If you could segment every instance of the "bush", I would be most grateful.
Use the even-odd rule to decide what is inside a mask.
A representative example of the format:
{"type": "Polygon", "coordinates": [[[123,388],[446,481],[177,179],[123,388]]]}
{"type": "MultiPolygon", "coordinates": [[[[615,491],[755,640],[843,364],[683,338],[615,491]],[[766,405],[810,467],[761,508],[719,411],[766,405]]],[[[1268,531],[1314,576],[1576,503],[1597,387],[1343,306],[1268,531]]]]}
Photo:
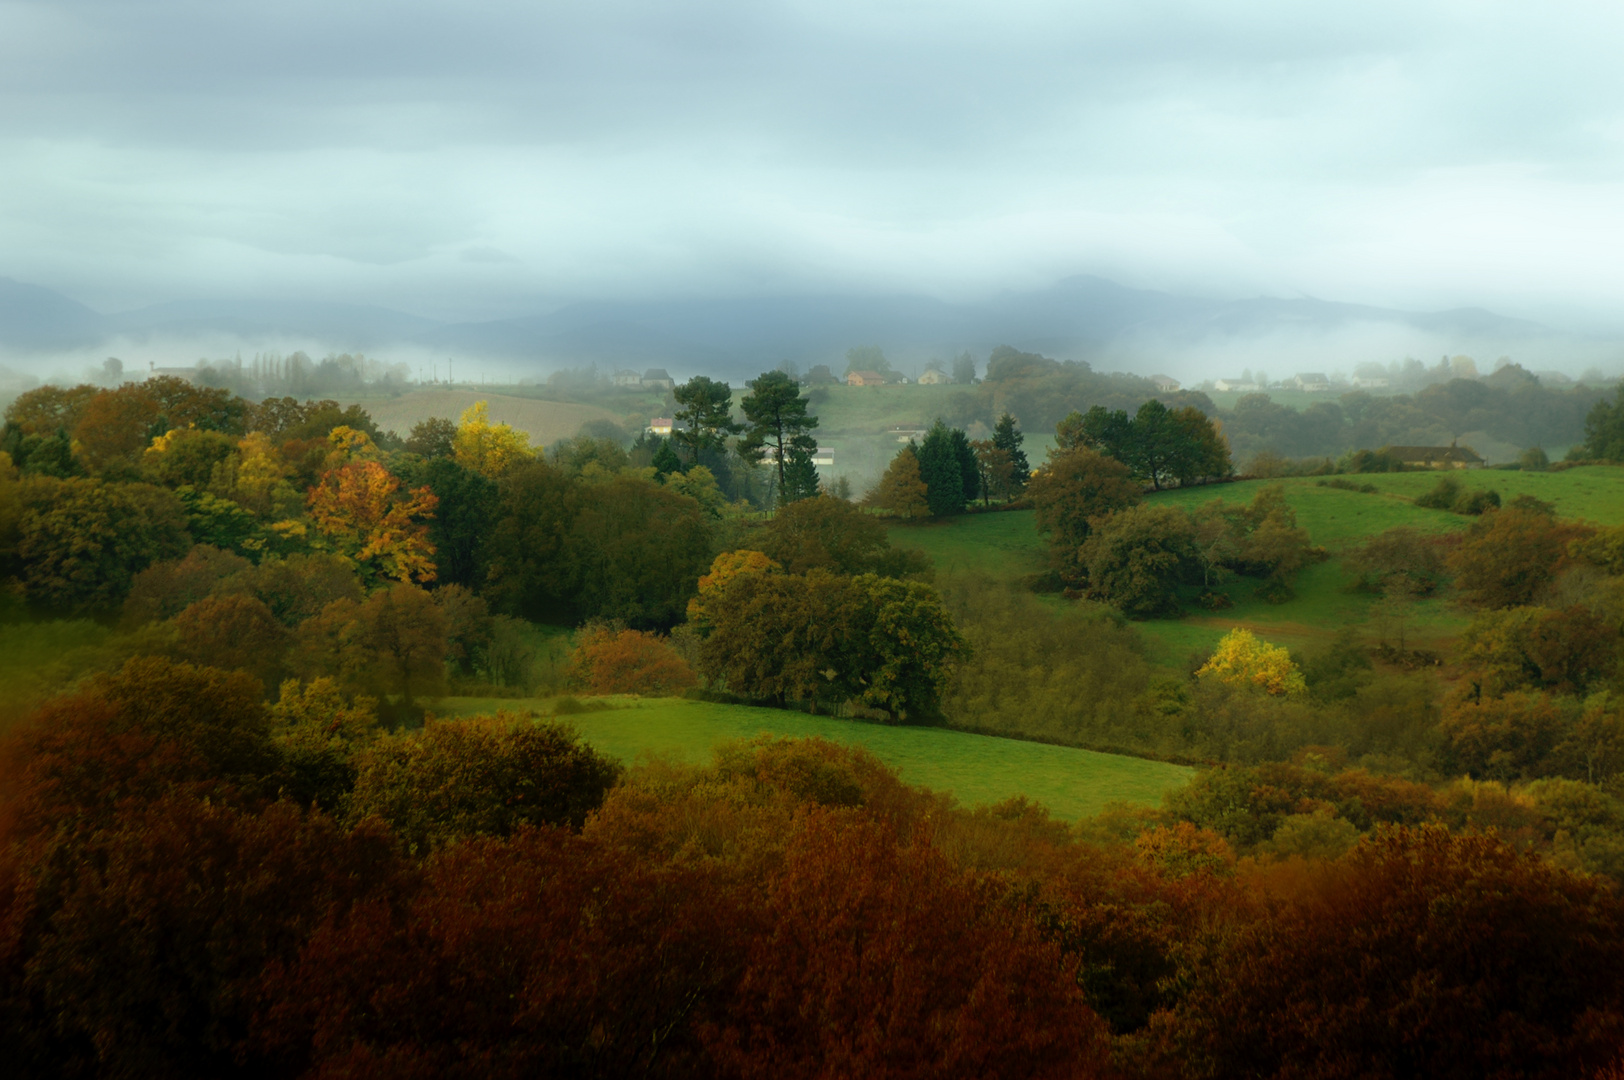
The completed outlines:
{"type": "Polygon", "coordinates": [[[667,696],[697,684],[697,678],[688,665],[665,640],[650,632],[602,627],[584,632],[570,660],[567,678],[569,684],[595,694],[640,694],[667,696]]]}

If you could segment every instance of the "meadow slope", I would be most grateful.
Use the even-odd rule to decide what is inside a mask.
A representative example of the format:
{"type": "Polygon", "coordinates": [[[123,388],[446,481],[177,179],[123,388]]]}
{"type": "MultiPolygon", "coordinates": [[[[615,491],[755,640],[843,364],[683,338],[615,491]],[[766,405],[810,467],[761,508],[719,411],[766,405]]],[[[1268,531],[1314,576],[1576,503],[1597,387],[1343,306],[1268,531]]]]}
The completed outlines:
{"type": "MultiPolygon", "coordinates": [[[[963,805],[991,804],[1022,794],[1047,806],[1056,817],[1071,820],[1094,815],[1111,802],[1158,806],[1164,793],[1187,782],[1194,770],[1158,761],[928,727],[892,726],[777,710],[675,699],[612,698],[612,709],[563,716],[589,745],[628,764],[646,754],[696,762],[707,760],[713,747],[726,740],[750,738],[763,733],[788,737],[821,737],[841,743],[862,745],[898,771],[905,782],[953,794],[963,805]]],[[[550,714],[554,702],[544,699],[449,698],[437,710],[445,716],[479,715],[502,709],[550,714]]]]}

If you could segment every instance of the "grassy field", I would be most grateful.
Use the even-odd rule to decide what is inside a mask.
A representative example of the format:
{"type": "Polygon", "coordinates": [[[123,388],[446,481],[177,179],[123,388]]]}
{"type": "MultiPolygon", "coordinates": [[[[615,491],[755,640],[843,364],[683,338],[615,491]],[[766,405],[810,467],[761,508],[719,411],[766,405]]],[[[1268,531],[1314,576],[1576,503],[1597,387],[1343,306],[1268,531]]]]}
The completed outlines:
{"type": "MultiPolygon", "coordinates": [[[[1193,772],[1185,767],[1130,757],[932,728],[896,727],[785,711],[672,699],[615,698],[611,710],[564,716],[588,744],[629,764],[642,755],[672,756],[687,761],[704,761],[719,742],[765,734],[800,737],[819,736],[842,743],[863,745],[910,783],[953,794],[964,805],[987,804],[1022,794],[1047,806],[1058,817],[1073,820],[1094,814],[1112,801],[1157,806],[1163,793],[1184,783],[1193,772]]],[[[450,698],[439,707],[441,715],[477,715],[502,709],[548,713],[552,703],[543,699],[450,698]]]]}
{"type": "MultiPolygon", "coordinates": [[[[1348,576],[1339,555],[1364,538],[1401,524],[1429,533],[1469,529],[1472,518],[1414,506],[1412,499],[1437,484],[1438,473],[1400,473],[1342,478],[1378,487],[1375,495],[1320,486],[1313,477],[1277,480],[1314,543],[1325,547],[1333,558],[1302,571],[1295,584],[1296,598],[1274,606],[1252,596],[1254,581],[1235,581],[1224,589],[1234,606],[1218,614],[1193,613],[1176,620],[1154,620],[1135,624],[1156,662],[1179,666],[1195,653],[1208,653],[1222,635],[1235,626],[1245,626],[1269,640],[1300,648],[1326,642],[1346,627],[1374,640],[1385,630],[1373,597],[1346,591],[1348,576]]],[[[1030,511],[968,516],[945,523],[892,525],[892,543],[924,549],[943,573],[974,570],[1011,581],[1044,568],[1047,544],[1036,532],[1030,511]]],[[[1494,488],[1506,500],[1527,493],[1556,505],[1559,515],[1609,525],[1624,524],[1624,469],[1596,466],[1546,473],[1482,471],[1454,474],[1469,488],[1494,488]]],[[[1407,645],[1443,649],[1466,626],[1468,615],[1445,599],[1420,602],[1404,631],[1407,645]]],[[[1150,501],[1192,509],[1215,498],[1244,505],[1269,481],[1247,482],[1153,494],[1150,501]]]]}

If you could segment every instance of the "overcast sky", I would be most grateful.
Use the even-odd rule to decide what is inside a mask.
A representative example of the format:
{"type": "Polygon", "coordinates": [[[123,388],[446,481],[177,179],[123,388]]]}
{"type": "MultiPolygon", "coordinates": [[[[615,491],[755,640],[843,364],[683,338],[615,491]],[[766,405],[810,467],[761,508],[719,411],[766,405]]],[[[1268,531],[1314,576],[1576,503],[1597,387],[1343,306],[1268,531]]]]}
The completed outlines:
{"type": "Polygon", "coordinates": [[[1624,5],[1601,3],[1367,3],[985,2],[595,0],[577,3],[146,0],[0,2],[0,274],[60,289],[105,311],[185,297],[245,295],[372,302],[445,318],[496,317],[578,297],[888,290],[962,298],[1094,272],[1131,284],[1228,296],[1303,295],[1412,308],[1474,304],[1571,325],[1624,323],[1624,63],[1624,5]]]}

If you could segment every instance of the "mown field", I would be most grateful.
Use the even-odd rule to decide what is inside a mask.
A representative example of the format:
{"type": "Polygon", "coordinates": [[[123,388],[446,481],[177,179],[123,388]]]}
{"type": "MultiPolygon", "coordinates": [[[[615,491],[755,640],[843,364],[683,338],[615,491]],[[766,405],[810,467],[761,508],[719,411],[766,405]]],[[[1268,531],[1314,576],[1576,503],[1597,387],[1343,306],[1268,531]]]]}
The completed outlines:
{"type": "MultiPolygon", "coordinates": [[[[910,783],[953,794],[962,805],[990,804],[1021,794],[1048,807],[1055,816],[1072,820],[1093,815],[1112,802],[1158,806],[1163,793],[1186,782],[1193,770],[1157,761],[933,728],[899,727],[777,710],[672,699],[613,698],[611,709],[563,716],[589,745],[628,764],[647,754],[703,762],[718,743],[766,734],[793,737],[818,736],[842,743],[863,745],[910,783]]],[[[448,698],[437,709],[443,716],[483,715],[501,709],[549,714],[554,702],[549,699],[448,698]]]]}
{"type": "MultiPolygon", "coordinates": [[[[1399,473],[1339,478],[1379,488],[1375,494],[1319,486],[1315,478],[1244,482],[1152,494],[1151,501],[1192,509],[1214,499],[1244,505],[1266,483],[1280,483],[1313,543],[1325,547],[1332,558],[1302,571],[1295,584],[1296,597],[1282,604],[1268,604],[1251,595],[1256,582],[1239,579],[1221,590],[1231,597],[1233,607],[1217,614],[1193,613],[1176,620],[1154,620],[1135,624],[1155,660],[1166,665],[1183,665],[1193,653],[1208,653],[1222,635],[1237,624],[1287,646],[1304,647],[1324,643],[1346,628],[1374,640],[1389,631],[1373,597],[1347,591],[1349,575],[1339,556],[1364,538],[1402,524],[1428,533],[1469,529],[1473,518],[1415,506],[1412,499],[1437,484],[1439,473],[1399,473]]],[[[949,522],[891,526],[892,543],[924,549],[942,573],[977,572],[1012,581],[1044,569],[1047,547],[1027,511],[964,516],[949,522]]],[[[1554,504],[1559,515],[1606,525],[1624,524],[1624,468],[1589,466],[1557,472],[1538,473],[1484,470],[1453,474],[1469,488],[1495,488],[1506,502],[1525,493],[1554,504]]],[[[1407,645],[1440,649],[1465,627],[1469,617],[1445,597],[1418,603],[1404,631],[1407,645]]]]}

